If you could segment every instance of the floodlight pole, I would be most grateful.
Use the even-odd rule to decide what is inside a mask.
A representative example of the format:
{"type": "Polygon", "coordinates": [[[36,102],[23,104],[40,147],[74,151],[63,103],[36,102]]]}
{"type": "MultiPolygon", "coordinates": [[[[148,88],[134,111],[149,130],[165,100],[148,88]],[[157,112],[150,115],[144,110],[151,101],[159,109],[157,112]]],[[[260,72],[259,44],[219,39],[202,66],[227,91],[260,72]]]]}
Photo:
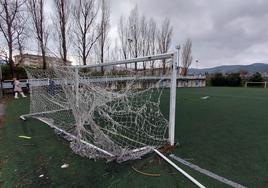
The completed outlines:
{"type": "Polygon", "coordinates": [[[177,70],[179,63],[179,54],[180,46],[176,46],[176,54],[177,55],[173,56],[172,63],[171,83],[170,84],[170,106],[169,123],[169,142],[171,146],[174,146],[175,142],[175,125],[176,107],[176,94],[177,76],[177,70]]]}

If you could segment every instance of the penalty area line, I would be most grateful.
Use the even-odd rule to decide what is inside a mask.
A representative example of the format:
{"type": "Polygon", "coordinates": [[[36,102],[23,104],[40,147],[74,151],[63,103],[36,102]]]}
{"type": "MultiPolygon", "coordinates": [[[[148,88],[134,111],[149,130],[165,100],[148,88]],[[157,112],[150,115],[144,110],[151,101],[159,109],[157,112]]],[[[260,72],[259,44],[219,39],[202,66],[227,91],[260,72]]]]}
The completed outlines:
{"type": "Polygon", "coordinates": [[[247,187],[233,181],[229,180],[214,173],[200,167],[185,160],[173,154],[168,155],[175,160],[195,170],[201,173],[210,177],[223,183],[235,188],[247,188],[247,187]]]}

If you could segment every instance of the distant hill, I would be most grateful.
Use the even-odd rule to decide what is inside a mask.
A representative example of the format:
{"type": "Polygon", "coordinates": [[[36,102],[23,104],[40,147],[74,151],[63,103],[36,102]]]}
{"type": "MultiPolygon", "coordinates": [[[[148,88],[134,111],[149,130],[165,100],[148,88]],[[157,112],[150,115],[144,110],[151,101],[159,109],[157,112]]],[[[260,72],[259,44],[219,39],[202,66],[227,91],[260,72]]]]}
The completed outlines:
{"type": "Polygon", "coordinates": [[[236,72],[245,71],[249,73],[262,72],[260,73],[264,72],[268,73],[268,64],[260,63],[254,63],[256,64],[246,65],[228,65],[220,66],[212,68],[198,69],[189,69],[189,73],[192,74],[194,73],[199,74],[205,74],[206,72],[210,74],[217,73],[229,73],[236,72]]]}

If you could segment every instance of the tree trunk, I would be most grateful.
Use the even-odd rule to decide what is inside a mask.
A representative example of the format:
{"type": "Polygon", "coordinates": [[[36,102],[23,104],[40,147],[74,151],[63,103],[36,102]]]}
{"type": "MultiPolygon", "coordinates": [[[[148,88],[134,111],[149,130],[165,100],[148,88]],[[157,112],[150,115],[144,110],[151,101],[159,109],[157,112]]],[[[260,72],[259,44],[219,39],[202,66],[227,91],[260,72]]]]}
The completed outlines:
{"type": "Polygon", "coordinates": [[[15,76],[15,69],[14,62],[12,58],[13,58],[13,39],[12,34],[11,27],[12,26],[8,27],[8,40],[9,38],[8,42],[9,56],[9,58],[8,56],[9,60],[8,59],[9,63],[11,71],[12,78],[16,77],[15,76]]]}
{"type": "Polygon", "coordinates": [[[42,47],[42,53],[43,65],[43,69],[47,69],[46,59],[46,55],[44,47],[42,47]]]}
{"type": "Polygon", "coordinates": [[[15,69],[14,62],[12,58],[13,54],[12,44],[7,45],[9,46],[9,59],[8,60],[11,72],[12,78],[16,77],[15,76],[15,69]]]}
{"type": "Polygon", "coordinates": [[[62,46],[63,50],[62,48],[63,52],[63,61],[66,66],[67,62],[67,50],[66,41],[66,37],[65,28],[62,34],[63,39],[62,40],[62,46]]]}
{"type": "Polygon", "coordinates": [[[86,65],[86,57],[84,55],[82,61],[83,61],[83,65],[86,65]]]}
{"type": "Polygon", "coordinates": [[[64,2],[63,0],[61,4],[62,18],[62,29],[61,27],[62,31],[62,43],[63,57],[63,61],[66,66],[67,63],[67,52],[66,37],[66,26],[65,13],[66,13],[64,9],[65,5],[64,6],[64,2]]]}
{"type": "MultiPolygon", "coordinates": [[[[100,59],[101,63],[104,63],[104,47],[102,44],[101,49],[100,59]]],[[[104,75],[104,68],[102,65],[101,70],[102,75],[104,75]]],[[[103,36],[102,39],[100,40],[103,40],[103,36]]]]}
{"type": "Polygon", "coordinates": [[[184,67],[183,69],[182,67],[181,74],[182,76],[186,76],[188,71],[188,69],[184,67]]]}
{"type": "MultiPolygon", "coordinates": [[[[82,57],[83,65],[86,65],[87,56],[86,55],[86,33],[83,33],[82,36],[82,57]]],[[[86,25],[84,25],[84,28],[86,28],[86,25]]],[[[85,23],[83,24],[86,24],[86,20],[85,23]]]]}
{"type": "Polygon", "coordinates": [[[10,59],[9,57],[9,64],[11,72],[12,78],[16,77],[15,73],[15,69],[14,62],[11,57],[10,59]]]}

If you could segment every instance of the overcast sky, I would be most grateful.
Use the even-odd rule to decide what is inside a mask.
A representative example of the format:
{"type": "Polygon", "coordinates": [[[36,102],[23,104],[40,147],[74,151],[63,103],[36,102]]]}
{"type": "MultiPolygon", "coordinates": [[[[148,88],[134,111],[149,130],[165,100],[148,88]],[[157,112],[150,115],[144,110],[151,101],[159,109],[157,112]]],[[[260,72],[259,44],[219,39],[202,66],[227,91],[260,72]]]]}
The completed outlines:
{"type": "Polygon", "coordinates": [[[115,37],[119,18],[121,14],[128,16],[131,9],[137,4],[141,15],[144,14],[148,17],[153,17],[159,24],[164,17],[169,17],[174,28],[173,39],[173,45],[183,43],[188,37],[192,39],[193,43],[193,52],[194,58],[199,60],[199,64],[193,63],[192,67],[202,68],[228,64],[249,64],[259,62],[268,63],[268,0],[111,0],[111,35],[115,37]]]}
{"type": "MultiPolygon", "coordinates": [[[[128,16],[131,10],[137,5],[141,16],[143,14],[148,18],[153,17],[159,25],[165,17],[170,18],[173,29],[173,39],[172,50],[176,44],[182,44],[187,38],[191,38],[193,42],[193,53],[194,59],[193,68],[201,68],[212,67],[220,65],[262,63],[268,63],[268,0],[111,0],[111,27],[110,36],[114,39],[117,35],[117,28],[119,20],[121,14],[128,16]],[[199,63],[195,63],[197,59],[199,63]]],[[[50,14],[52,3],[48,0],[46,10],[50,14]]]]}

